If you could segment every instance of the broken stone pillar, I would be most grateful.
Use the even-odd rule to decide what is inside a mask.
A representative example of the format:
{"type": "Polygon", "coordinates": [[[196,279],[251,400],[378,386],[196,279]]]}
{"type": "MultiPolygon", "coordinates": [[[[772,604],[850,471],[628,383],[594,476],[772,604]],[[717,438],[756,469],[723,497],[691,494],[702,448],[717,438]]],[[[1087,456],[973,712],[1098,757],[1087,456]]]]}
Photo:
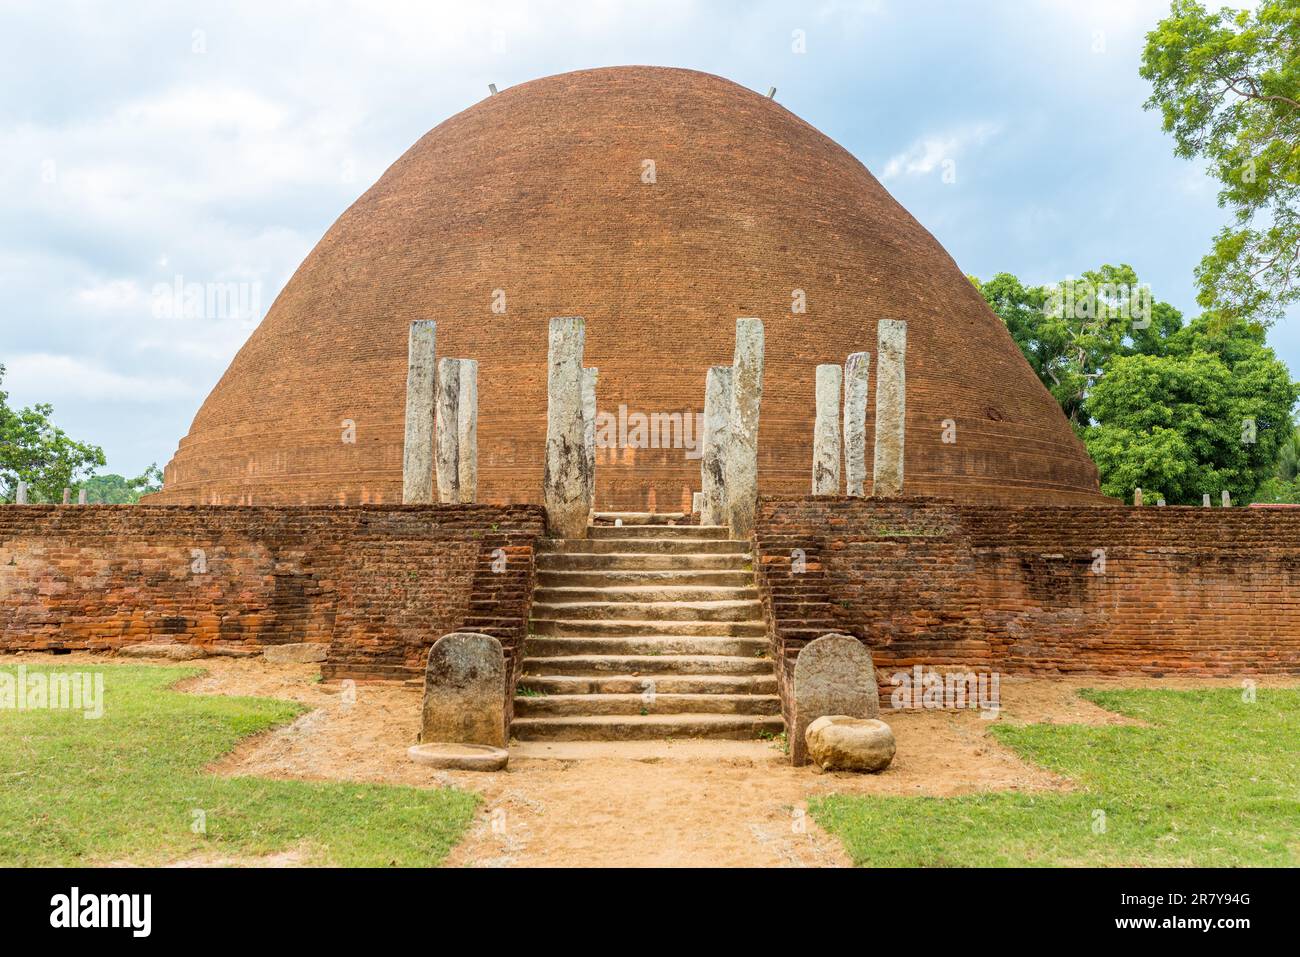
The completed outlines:
{"type": "Polygon", "coordinates": [[[1139,486],[1134,492],[1133,502],[1134,506],[1142,506],[1143,502],[1143,491],[1139,486]]]}
{"type": "Polygon", "coordinates": [[[71,503],[71,489],[68,487],[64,487],[62,495],[62,505],[68,505],[71,503]]]}
{"type": "Polygon", "coordinates": [[[869,380],[870,352],[858,352],[849,355],[845,366],[844,383],[844,395],[843,432],[846,493],[850,496],[861,496],[865,495],[866,461],[866,416],[869,380]]]}
{"type": "Polygon", "coordinates": [[[1211,507],[1211,499],[1209,493],[1203,493],[1202,507],[1211,507]]]}
{"type": "Polygon", "coordinates": [[[878,325],[878,335],[874,461],[873,466],[873,497],[891,497],[901,495],[904,479],[906,322],[895,320],[881,320],[878,325]]]}
{"type": "Polygon", "coordinates": [[[583,440],[587,464],[588,485],[587,496],[588,512],[594,511],[595,505],[596,425],[598,368],[583,368],[582,391],[583,440]]]}
{"type": "Polygon", "coordinates": [[[560,317],[550,320],[548,355],[548,415],[544,470],[543,502],[547,512],[548,531],[552,537],[579,539],[585,538],[588,518],[588,491],[591,480],[585,446],[583,412],[583,355],[585,340],[585,321],[580,317],[560,317]]]}
{"type": "Polygon", "coordinates": [[[444,358],[437,362],[435,460],[439,501],[445,504],[459,502],[459,458],[458,453],[459,433],[460,359],[444,358]]]}
{"type": "Polygon", "coordinates": [[[1221,490],[1221,501],[1222,507],[1231,507],[1231,498],[1228,490],[1221,490]]]}
{"type": "Polygon", "coordinates": [[[869,650],[856,638],[838,634],[827,634],[816,639],[800,650],[794,664],[792,697],[793,726],[788,737],[792,765],[801,766],[808,761],[806,732],[809,725],[825,715],[842,715],[854,718],[877,718],[879,711],[879,695],[877,677],[869,650]]]}
{"type": "Polygon", "coordinates": [[[728,523],[733,539],[747,539],[752,531],[757,502],[758,472],[757,453],[764,359],[764,335],[762,321],[756,318],[739,318],[736,324],[736,337],[733,366],[731,414],[729,420],[728,454],[725,480],[728,523]]]}
{"type": "Polygon", "coordinates": [[[469,632],[458,632],[442,636],[432,647],[427,658],[419,740],[424,743],[438,742],[505,747],[507,740],[506,713],[506,673],[504,655],[499,641],[495,637],[469,632]]]}
{"type": "Polygon", "coordinates": [[[78,505],[87,505],[87,490],[83,488],[78,491],[78,505]]]}
{"type": "Polygon", "coordinates": [[[841,439],[840,428],[843,369],[838,364],[823,364],[816,367],[815,392],[816,409],[813,440],[812,495],[838,495],[840,488],[840,471],[841,439]]]}
{"type": "Polygon", "coordinates": [[[725,474],[732,399],[733,368],[729,366],[714,366],[707,371],[703,427],[701,439],[701,470],[702,490],[701,525],[726,525],[726,478],[725,474]]]}
{"type": "Polygon", "coordinates": [[[17,482],[15,504],[28,504],[28,488],[26,482],[20,480],[17,482]]]}
{"type": "Polygon", "coordinates": [[[408,341],[408,369],[406,393],[405,432],[403,455],[403,502],[410,504],[427,504],[433,501],[435,379],[436,375],[435,354],[436,323],[430,320],[411,322],[408,341]]]}
{"type": "Polygon", "coordinates": [[[458,495],[460,503],[472,503],[476,501],[477,491],[477,433],[478,411],[477,378],[478,361],[470,359],[461,359],[459,363],[459,390],[457,414],[458,495]]]}

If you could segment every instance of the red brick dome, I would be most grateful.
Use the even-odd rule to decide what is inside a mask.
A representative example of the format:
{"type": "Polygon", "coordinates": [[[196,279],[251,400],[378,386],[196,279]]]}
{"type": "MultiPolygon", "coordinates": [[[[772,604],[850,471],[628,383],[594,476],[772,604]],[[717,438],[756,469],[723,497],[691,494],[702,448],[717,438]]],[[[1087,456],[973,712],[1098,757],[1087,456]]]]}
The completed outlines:
{"type": "MultiPolygon", "coordinates": [[[[809,492],[815,365],[876,349],[877,320],[904,319],[908,324],[906,492],[978,501],[1100,501],[1095,468],[1055,403],[1033,374],[1005,329],[936,240],[909,215],[853,156],[776,102],[716,76],[678,69],[628,67],[583,71],[541,79],[490,96],[427,133],[336,221],[294,275],[204,403],[166,472],[158,502],[337,503],[400,502],[407,331],[412,319],[436,319],[438,355],[478,359],[480,501],[540,501],[546,410],[547,326],[554,315],[587,318],[586,365],[600,368],[598,410],[650,413],[702,412],[706,369],[731,362],[736,317],[755,316],[765,320],[766,364],[758,456],[763,493],[809,492]],[[944,419],[957,422],[957,442],[940,441],[944,419]],[[791,312],[796,289],[806,296],[806,313],[791,312]],[[355,425],[355,442],[343,442],[346,419],[355,425]]],[[[679,510],[699,487],[699,463],[681,448],[602,449],[597,458],[598,508],[679,510]]]]}

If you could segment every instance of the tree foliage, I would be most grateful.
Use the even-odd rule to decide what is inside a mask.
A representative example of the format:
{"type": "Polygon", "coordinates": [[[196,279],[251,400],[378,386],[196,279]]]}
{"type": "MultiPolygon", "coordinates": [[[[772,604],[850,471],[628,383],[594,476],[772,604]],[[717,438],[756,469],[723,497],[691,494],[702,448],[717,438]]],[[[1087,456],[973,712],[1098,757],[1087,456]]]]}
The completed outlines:
{"type": "Polygon", "coordinates": [[[1140,74],[1153,84],[1147,108],[1160,110],[1164,130],[1174,136],[1177,156],[1204,159],[1221,186],[1218,203],[1233,213],[1233,224],[1223,227],[1196,271],[1201,306],[1229,315],[1268,322],[1281,316],[1288,304],[1300,300],[1300,5],[1293,0],[1262,0],[1253,12],[1224,9],[1212,14],[1196,0],[1173,0],[1170,15],[1148,34],[1140,74]]]}
{"type": "MultiPolygon", "coordinates": [[[[15,501],[18,480],[25,481],[29,487],[29,502],[61,502],[64,488],[77,488],[80,479],[91,474],[95,468],[105,466],[105,455],[100,447],[75,441],[50,421],[54,409],[47,403],[16,410],[9,408],[7,392],[0,390],[0,494],[7,503],[15,501]]],[[[3,382],[4,366],[0,364],[0,383],[3,382]]]]}
{"type": "Polygon", "coordinates": [[[1266,345],[1263,325],[1211,312],[1187,324],[1174,306],[1154,300],[1129,266],[1104,266],[1053,286],[1028,287],[1006,272],[977,285],[993,309],[1003,320],[1035,372],[1060,403],[1098,466],[1103,493],[1130,500],[1136,487],[1175,504],[1197,504],[1207,492],[1216,499],[1223,489],[1242,502],[1274,477],[1283,447],[1294,437],[1291,414],[1300,392],[1285,366],[1266,345]]]}
{"type": "Polygon", "coordinates": [[[81,487],[86,491],[88,504],[137,504],[142,496],[159,491],[161,487],[162,472],[154,462],[141,475],[134,478],[127,478],[118,474],[107,474],[94,476],[85,480],[81,487]]]}

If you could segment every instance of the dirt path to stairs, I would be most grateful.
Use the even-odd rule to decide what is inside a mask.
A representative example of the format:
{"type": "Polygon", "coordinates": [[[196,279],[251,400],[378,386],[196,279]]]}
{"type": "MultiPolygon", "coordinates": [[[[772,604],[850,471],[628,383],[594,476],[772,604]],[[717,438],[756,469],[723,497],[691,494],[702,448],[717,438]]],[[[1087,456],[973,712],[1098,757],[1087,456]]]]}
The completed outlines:
{"type": "MultiPolygon", "coordinates": [[[[483,794],[483,812],[449,862],[453,866],[833,866],[847,863],[840,846],[799,813],[810,797],[828,792],[942,796],[976,791],[1067,788],[1070,783],[1023,762],[987,737],[988,724],[973,713],[912,712],[888,716],[899,741],[895,763],[881,775],[818,774],[813,768],[792,769],[771,743],[738,741],[530,742],[514,746],[509,772],[489,774],[439,772],[410,763],[404,755],[418,728],[420,691],[398,686],[358,686],[356,704],[344,705],[337,685],[321,685],[316,665],[269,665],[259,660],[209,659],[199,663],[208,673],[181,686],[192,693],[268,696],[297,700],[313,709],[292,725],[248,741],[213,769],[219,773],[305,779],[349,779],[429,787],[447,783],[483,794]]],[[[1076,689],[1087,686],[1197,687],[1238,684],[1233,680],[1148,678],[1069,680],[1010,678],[1003,680],[1004,721],[1052,721],[1066,723],[1118,723],[1123,720],[1075,697],[1076,689]]],[[[0,659],[5,664],[122,663],[102,656],[17,655],[0,659]]],[[[1295,684],[1284,679],[1261,679],[1261,684],[1295,684]]]]}

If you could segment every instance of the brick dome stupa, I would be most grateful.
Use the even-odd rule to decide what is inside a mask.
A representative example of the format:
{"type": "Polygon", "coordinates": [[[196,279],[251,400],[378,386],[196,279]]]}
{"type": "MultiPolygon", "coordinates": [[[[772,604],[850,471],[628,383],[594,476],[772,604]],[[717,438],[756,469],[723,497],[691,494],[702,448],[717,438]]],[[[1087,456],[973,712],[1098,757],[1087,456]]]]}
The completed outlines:
{"type": "MultiPolygon", "coordinates": [[[[731,364],[737,316],[765,322],[766,359],[759,439],[760,493],[809,493],[816,366],[876,348],[879,319],[908,321],[906,492],[974,502],[1102,503],[1095,468],[1052,397],[1037,380],[1004,327],[938,242],[899,205],[856,158],[777,102],[716,76],[676,68],[622,67],[581,71],[532,81],[486,98],[428,132],[336,221],[298,269],[199,410],[165,473],[165,488],[150,503],[274,504],[400,503],[408,329],[413,319],[437,320],[437,355],[479,360],[479,502],[540,502],[545,438],[548,320],[559,315],[586,317],[585,365],[599,368],[598,410],[610,414],[701,413],[708,366],[731,364]],[[941,442],[942,422],[956,422],[957,442],[941,442]],[[344,441],[345,420],[353,424],[355,442],[344,441]],[[793,310],[801,289],[807,311],[793,310]]],[[[605,448],[597,456],[597,509],[686,511],[700,484],[699,460],[682,448],[605,448]]]]}

